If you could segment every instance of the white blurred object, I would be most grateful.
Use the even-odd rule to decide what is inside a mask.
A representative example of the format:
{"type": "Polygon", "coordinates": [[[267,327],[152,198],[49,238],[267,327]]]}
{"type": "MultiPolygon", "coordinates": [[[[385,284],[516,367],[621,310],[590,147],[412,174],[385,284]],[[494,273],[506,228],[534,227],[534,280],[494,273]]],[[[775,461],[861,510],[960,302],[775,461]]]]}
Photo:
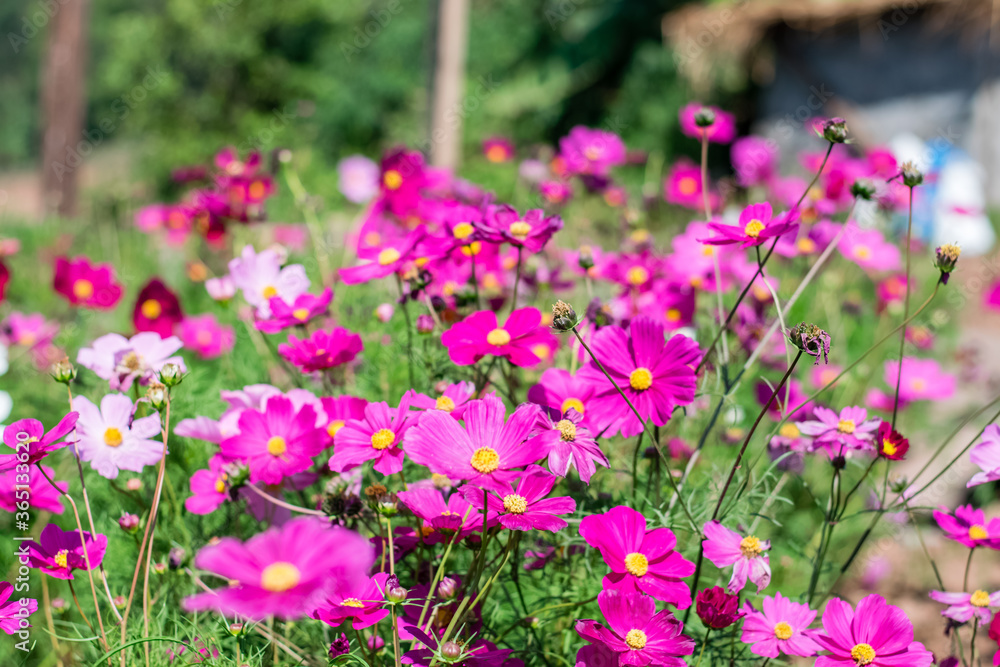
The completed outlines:
{"type": "Polygon", "coordinates": [[[995,233],[986,214],[986,200],[984,188],[984,169],[966,154],[955,151],[940,171],[934,205],[933,245],[938,246],[945,243],[955,243],[962,248],[963,256],[978,256],[988,253],[996,241],[995,233]]]}
{"type": "Polygon", "coordinates": [[[924,141],[914,134],[910,133],[902,133],[893,137],[887,144],[896,158],[899,165],[908,162],[913,162],[916,167],[925,173],[931,170],[933,164],[933,160],[930,149],[924,141]]]}

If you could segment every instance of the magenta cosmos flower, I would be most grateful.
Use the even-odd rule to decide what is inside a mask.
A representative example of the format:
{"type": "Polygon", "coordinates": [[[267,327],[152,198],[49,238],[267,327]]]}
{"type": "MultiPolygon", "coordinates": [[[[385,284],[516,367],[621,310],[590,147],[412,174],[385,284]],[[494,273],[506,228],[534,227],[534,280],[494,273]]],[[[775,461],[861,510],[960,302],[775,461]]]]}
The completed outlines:
{"type": "Polygon", "coordinates": [[[541,314],[539,310],[529,307],[514,310],[502,327],[498,324],[496,313],[492,311],[478,311],[455,324],[441,335],[441,342],[447,349],[452,362],[460,366],[474,364],[487,355],[503,357],[516,366],[528,367],[536,365],[542,360],[534,350],[539,345],[546,345],[552,338],[551,332],[541,324],[541,314]]]}
{"type": "Polygon", "coordinates": [[[842,449],[851,450],[870,449],[881,420],[877,418],[867,419],[867,412],[864,408],[853,406],[843,408],[839,414],[827,408],[816,406],[813,411],[814,420],[795,423],[801,433],[815,438],[815,445],[826,447],[832,456],[839,455],[842,449]]]}
{"type": "MultiPolygon", "coordinates": [[[[669,203],[695,210],[703,210],[703,190],[704,186],[699,166],[686,161],[679,161],[669,172],[664,183],[664,192],[665,200],[669,203]]],[[[719,205],[719,196],[715,193],[709,192],[709,206],[712,211],[719,205]]]]}
{"type": "Polygon", "coordinates": [[[703,105],[695,101],[686,105],[680,110],[679,117],[681,132],[687,136],[698,139],[707,138],[709,142],[720,143],[729,143],[735,138],[736,134],[735,120],[733,115],[714,106],[703,105]],[[706,127],[700,127],[695,120],[696,115],[703,109],[711,111],[715,117],[715,121],[706,127]]]}
{"type": "Polygon", "coordinates": [[[446,386],[436,398],[423,394],[413,394],[412,406],[424,410],[439,410],[447,413],[457,420],[462,420],[466,407],[469,401],[475,398],[475,383],[464,381],[446,386]]]}
{"type": "Polygon", "coordinates": [[[123,287],[116,281],[112,267],[108,264],[91,265],[89,258],[81,256],[70,260],[62,256],[56,259],[53,286],[54,291],[62,296],[73,306],[82,306],[104,310],[109,310],[117,304],[123,293],[123,287]]]}
{"type": "Polygon", "coordinates": [[[986,427],[981,441],[970,452],[971,461],[983,471],[976,474],[968,481],[967,488],[990,482],[1000,480],[1000,425],[992,424],[986,427]]]}
{"type": "Polygon", "coordinates": [[[164,444],[152,439],[161,433],[161,425],[159,413],[133,419],[133,401],[127,396],[121,393],[104,395],[99,407],[83,396],[74,396],[72,405],[80,415],[77,425],[78,442],[76,447],[81,461],[90,463],[93,469],[105,478],[116,479],[121,469],[140,473],[145,466],[158,463],[164,453],[164,444]]]}
{"type": "Polygon", "coordinates": [[[606,176],[611,167],[626,164],[626,146],[619,136],[609,131],[588,128],[584,126],[576,126],[570,130],[569,134],[561,139],[559,145],[561,156],[564,160],[569,173],[594,176],[606,176]]]}
{"type": "Polygon", "coordinates": [[[505,242],[533,253],[539,253],[554,234],[563,228],[563,220],[557,216],[546,216],[544,211],[540,209],[529,210],[522,216],[512,207],[508,205],[490,206],[483,222],[477,223],[476,228],[482,239],[497,244],[505,242]]]}
{"type": "MultiPolygon", "coordinates": [[[[397,497],[412,513],[422,521],[421,530],[425,543],[432,544],[440,542],[457,541],[482,530],[483,522],[482,513],[465,500],[461,493],[452,493],[446,502],[441,491],[435,488],[415,488],[415,484],[410,486],[411,490],[399,492],[397,497]]],[[[487,523],[493,523],[496,517],[494,513],[487,511],[487,523]]],[[[482,491],[477,490],[481,499],[482,491]]]]}
{"type": "Polygon", "coordinates": [[[27,618],[37,610],[38,606],[36,599],[22,597],[11,599],[14,592],[14,586],[7,582],[0,582],[0,629],[9,635],[14,635],[18,631],[31,626],[27,623],[27,618]]]}
{"type": "Polygon", "coordinates": [[[805,657],[812,657],[821,649],[812,638],[814,631],[807,629],[817,616],[817,612],[810,609],[808,605],[794,602],[784,597],[778,591],[773,598],[768,596],[762,598],[760,611],[754,608],[749,601],[744,604],[745,617],[741,641],[751,645],[751,652],[757,655],[770,658],[777,658],[781,654],[805,657]]]}
{"type": "Polygon", "coordinates": [[[634,666],[657,665],[667,667],[684,667],[687,663],[681,656],[693,655],[695,642],[682,633],[683,625],[667,609],[657,613],[653,599],[640,593],[615,590],[604,590],[598,597],[598,603],[607,624],[591,620],[579,621],[576,626],[577,633],[589,642],[602,645],[618,656],[618,664],[634,666]]]}
{"type": "Polygon", "coordinates": [[[272,528],[251,538],[246,543],[227,537],[199,551],[195,559],[195,567],[229,580],[229,586],[186,598],[182,606],[188,611],[213,610],[225,615],[236,615],[255,621],[274,616],[288,620],[300,618],[313,612],[331,595],[362,589],[367,579],[367,572],[374,561],[373,549],[366,539],[348,529],[330,526],[312,517],[292,519],[279,528],[272,528]]]}
{"type": "Polygon", "coordinates": [[[969,548],[984,546],[994,549],[1000,549],[1000,518],[994,518],[987,521],[984,511],[980,509],[976,509],[971,505],[957,507],[953,515],[948,512],[946,508],[934,512],[933,516],[941,528],[949,538],[969,548]]]}
{"type": "Polygon", "coordinates": [[[183,373],[186,369],[183,359],[175,354],[184,345],[176,335],[164,339],[156,332],[141,332],[130,338],[115,333],[107,334],[96,339],[89,348],[83,348],[78,352],[77,362],[108,381],[111,389],[121,391],[128,391],[136,380],[144,386],[168,363],[176,364],[183,373]]]}
{"type": "Polygon", "coordinates": [[[488,509],[499,514],[499,523],[506,529],[523,531],[536,529],[557,532],[568,526],[567,522],[556,515],[563,514],[572,514],[576,508],[576,502],[570,497],[545,498],[559,479],[540,466],[532,465],[527,468],[521,476],[515,489],[507,488],[501,492],[486,493],[475,487],[467,485],[460,489],[468,502],[480,511],[483,507],[484,495],[488,509]]]}
{"type": "Polygon", "coordinates": [[[960,623],[966,623],[975,617],[981,626],[988,625],[993,618],[993,609],[1000,607],[1000,590],[991,594],[982,590],[977,590],[972,593],[950,593],[938,591],[930,591],[929,596],[934,600],[949,606],[941,614],[960,623]]]}
{"type": "Polygon", "coordinates": [[[814,634],[813,638],[819,646],[831,654],[816,658],[815,667],[930,667],[934,660],[931,652],[927,651],[921,643],[913,641],[913,625],[901,608],[890,605],[879,595],[869,595],[860,601],[855,612],[847,602],[833,598],[827,605],[822,617],[823,631],[814,634]]]}
{"type": "Polygon", "coordinates": [[[202,315],[186,316],[177,327],[177,333],[185,348],[194,351],[203,359],[209,359],[216,358],[232,350],[235,340],[235,335],[232,327],[220,325],[213,314],[208,313],[202,315]]]}
{"type": "Polygon", "coordinates": [[[337,327],[328,332],[321,330],[314,331],[308,338],[300,339],[293,335],[288,335],[288,343],[279,345],[278,350],[283,357],[305,373],[327,370],[351,362],[363,349],[363,344],[360,336],[344,328],[337,327]]]}
{"type": "Polygon", "coordinates": [[[211,513],[230,498],[228,484],[227,459],[220,454],[216,454],[209,459],[209,468],[196,471],[190,479],[189,485],[192,495],[185,500],[185,508],[193,514],[204,515],[211,513]]]}
{"type": "Polygon", "coordinates": [[[267,484],[278,484],[286,477],[309,469],[312,464],[312,458],[320,453],[325,447],[322,429],[317,427],[317,414],[313,406],[306,404],[297,409],[289,398],[280,395],[267,398],[262,410],[247,409],[240,414],[238,422],[239,434],[221,441],[221,453],[231,459],[240,459],[249,467],[251,483],[261,481],[267,484]]]}
{"type": "MultiPolygon", "coordinates": [[[[913,357],[903,357],[899,395],[900,401],[907,403],[920,400],[940,401],[950,398],[956,391],[956,377],[941,370],[940,364],[935,359],[920,359],[913,357]]],[[[894,393],[899,376],[900,364],[899,360],[887,360],[884,366],[884,380],[894,393]]]]}
{"type": "Polygon", "coordinates": [[[326,313],[333,298],[333,291],[327,288],[318,296],[307,293],[300,294],[290,304],[278,296],[269,300],[270,314],[270,319],[254,321],[255,326],[258,330],[271,334],[277,333],[283,329],[295,326],[304,326],[312,319],[326,313]]]}
{"type": "Polygon", "coordinates": [[[336,472],[345,472],[370,460],[374,461],[373,468],[386,476],[402,471],[404,452],[401,446],[405,435],[413,423],[409,410],[411,396],[409,391],[401,399],[397,408],[391,410],[386,402],[370,403],[364,408],[364,419],[349,421],[337,431],[334,454],[329,461],[329,468],[336,472]]]}
{"type": "Polygon", "coordinates": [[[571,409],[575,410],[583,419],[582,424],[590,428],[591,424],[588,418],[587,407],[594,393],[595,386],[564,369],[554,368],[548,368],[542,374],[537,383],[530,388],[527,395],[529,401],[544,406],[552,408],[564,415],[571,409]]]}
{"type": "Polygon", "coordinates": [[[389,241],[377,248],[367,251],[359,251],[359,259],[370,260],[363,264],[351,267],[344,267],[339,270],[339,276],[344,283],[350,285],[364,283],[385,277],[404,270],[413,260],[415,246],[423,240],[427,234],[426,228],[422,224],[404,237],[389,241]]]}
{"type": "Polygon", "coordinates": [[[734,594],[740,591],[746,586],[748,579],[758,586],[758,593],[769,584],[771,577],[769,558],[765,552],[770,549],[770,542],[751,535],[743,536],[724,527],[718,521],[709,521],[702,527],[706,538],[704,542],[704,554],[713,564],[720,568],[733,567],[733,572],[727,588],[729,593],[734,594]]]}
{"type": "Polygon", "coordinates": [[[322,397],[320,401],[327,420],[326,431],[330,444],[336,444],[336,435],[348,421],[364,419],[364,411],[368,403],[365,399],[346,395],[335,397],[322,397]]]}
{"type": "Polygon", "coordinates": [[[594,514],[586,517],[580,522],[579,532],[588,544],[600,551],[611,572],[603,578],[603,586],[607,589],[620,589],[624,592],[640,591],[681,609],[691,606],[691,591],[682,580],[694,573],[694,564],[675,551],[676,538],[672,531],[665,527],[646,531],[646,518],[636,510],[623,506],[618,506],[603,514],[594,514]]]}
{"type": "Polygon", "coordinates": [[[597,464],[607,468],[610,464],[593,435],[583,424],[583,416],[571,407],[561,418],[553,409],[554,418],[543,409],[534,443],[548,452],[548,468],[554,474],[565,477],[572,466],[576,469],[581,480],[587,485],[595,472],[597,464]]]}
{"type": "Polygon", "coordinates": [[[533,404],[521,404],[507,420],[503,401],[493,395],[481,399],[470,401],[466,411],[464,429],[448,415],[439,411],[428,411],[421,414],[416,427],[408,432],[406,442],[407,451],[414,462],[427,467],[433,472],[444,474],[452,480],[465,480],[474,485],[502,492],[509,490],[506,485],[520,474],[516,469],[540,459],[545,454],[533,445],[525,445],[538,418],[540,408],[533,404]]]}
{"type": "Polygon", "coordinates": [[[507,162],[513,159],[515,150],[512,142],[508,139],[504,137],[492,137],[485,139],[482,143],[482,150],[483,154],[488,161],[494,163],[500,163],[507,162]]]}
{"type": "Polygon", "coordinates": [[[741,212],[738,224],[734,226],[722,223],[709,222],[707,227],[718,235],[707,239],[698,239],[703,243],[710,245],[719,245],[740,244],[742,249],[763,244],[767,240],[787,234],[792,234],[798,229],[797,213],[791,212],[774,217],[770,203],[764,202],[749,205],[741,212]]]}
{"type": "Polygon", "coordinates": [[[68,482],[55,481],[55,471],[51,468],[39,465],[30,466],[27,473],[18,473],[14,470],[0,471],[0,509],[13,513],[19,510],[18,503],[22,503],[19,509],[24,510],[24,502],[28,507],[32,507],[55,514],[62,514],[64,510],[61,500],[60,489],[64,494],[68,489],[68,482]],[[43,471],[54,482],[58,489],[54,488],[42,474],[43,471]]]}
{"type": "Polygon", "coordinates": [[[38,568],[42,572],[59,579],[73,580],[73,570],[86,570],[98,567],[102,561],[107,547],[107,537],[99,534],[95,536],[88,532],[81,533],[75,530],[64,531],[54,524],[47,524],[41,533],[38,541],[27,541],[24,545],[28,552],[29,567],[38,568]],[[88,558],[90,567],[86,567],[88,558]],[[83,549],[86,548],[86,557],[83,549]]]}
{"type": "Polygon", "coordinates": [[[41,422],[34,419],[24,419],[14,422],[3,429],[3,440],[6,445],[15,451],[15,454],[0,455],[0,471],[12,470],[20,463],[29,465],[37,463],[54,451],[65,447],[71,443],[62,441],[75,427],[79,416],[78,412],[70,412],[52,429],[47,434],[41,422]],[[23,458],[26,452],[27,460],[23,458]]]}
{"type": "Polygon", "coordinates": [[[589,405],[589,420],[594,429],[610,437],[621,431],[622,437],[632,437],[643,431],[643,426],[618,393],[619,387],[636,408],[643,420],[652,420],[655,425],[662,426],[668,422],[675,406],[690,404],[694,399],[696,384],[695,368],[703,355],[696,341],[677,333],[664,343],[664,326],[646,315],[631,320],[628,333],[617,325],[600,328],[593,337],[591,348],[611,376],[616,386],[612,386],[604,374],[592,361],[577,374],[595,389],[589,405]]]}
{"type": "Polygon", "coordinates": [[[332,627],[336,627],[346,620],[351,619],[353,629],[359,630],[372,626],[389,615],[389,609],[382,607],[385,601],[384,592],[389,573],[377,573],[358,587],[345,589],[334,593],[313,612],[313,617],[326,623],[332,627]]]}

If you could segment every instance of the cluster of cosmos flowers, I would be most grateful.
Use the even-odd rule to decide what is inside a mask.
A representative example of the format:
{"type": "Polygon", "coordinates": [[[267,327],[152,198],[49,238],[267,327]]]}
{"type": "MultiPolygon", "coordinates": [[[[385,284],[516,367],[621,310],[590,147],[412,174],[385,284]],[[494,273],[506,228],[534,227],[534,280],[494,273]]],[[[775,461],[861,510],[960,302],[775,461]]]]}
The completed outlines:
{"type": "MultiPolygon", "coordinates": [[[[648,230],[636,228],[612,251],[591,242],[568,250],[554,243],[566,225],[557,211],[582,189],[620,210],[629,203],[615,170],[637,160],[613,132],[578,127],[562,140],[551,160],[525,159],[519,176],[536,187],[544,207],[521,211],[400,147],[377,162],[354,156],[339,165],[343,195],[366,208],[348,239],[357,260],[337,270],[338,291],[389,289],[400,297],[375,311],[381,323],[405,316],[406,337],[421,333],[449,359],[444,379],[422,387],[411,381],[391,402],[352,394],[351,375],[365,363],[364,337],[331,317],[334,275],[315,285],[285,247],[243,246],[218,276],[188,271],[220,305],[240,299],[240,315],[251,335],[274,343],[275,358],[294,379],[288,388],[265,382],[221,391],[222,413],[169,416],[170,396],[199,380],[188,369],[233,349],[234,331],[210,313],[186,316],[177,294],[155,277],[135,294],[131,332],[102,334],[64,361],[56,324],[41,314],[8,313],[0,331],[5,345],[22,348],[70,388],[78,370],[102,379],[103,397],[71,395],[70,412],[13,421],[2,433],[12,452],[0,458],[0,508],[61,513],[70,483],[57,480],[51,457],[68,455],[106,480],[168,464],[170,436],[189,439],[204,450],[204,467],[190,475],[184,509],[193,516],[245,510],[263,527],[247,539],[219,535],[196,552],[187,571],[198,584],[181,602],[185,612],[211,611],[245,624],[280,619],[333,627],[330,659],[351,653],[402,664],[521,665],[525,657],[491,627],[483,607],[509,560],[514,571],[556,570],[571,556],[600,555],[594,594],[602,618],[577,620],[571,646],[580,667],[698,664],[713,636],[732,636],[723,648],[757,660],[808,658],[818,667],[926,667],[958,658],[933,655],[917,640],[907,614],[875,593],[856,603],[773,591],[768,527],[742,525],[720,513],[728,481],[711,518],[687,527],[675,505],[690,510],[672,475],[673,501],[645,511],[587,493],[592,482],[610,471],[625,439],[653,439],[652,457],[695,465],[697,449],[678,438],[660,446],[659,431],[709,407],[699,389],[724,363],[711,333],[729,328],[727,356],[742,352],[762,363],[755,406],[774,428],[762,447],[780,471],[800,474],[812,456],[838,477],[852,459],[862,469],[906,459],[911,443],[896,430],[898,410],[952,396],[957,380],[928,355],[889,359],[878,385],[852,405],[822,405],[791,372],[790,351],[816,362],[808,381],[817,392],[832,385],[844,369],[829,363],[831,336],[804,324],[775,334],[776,280],[763,270],[772,252],[789,266],[825,261],[833,252],[873,279],[880,312],[901,305],[910,282],[899,246],[875,226],[861,226],[850,213],[861,198],[874,211],[905,212],[915,183],[887,150],[852,152],[844,143],[842,120],[817,124],[827,149],[799,156],[808,177],[781,177],[776,145],[760,137],[736,138],[734,118],[721,110],[692,104],[681,111],[681,129],[695,141],[731,145],[735,185],[755,198],[745,206],[727,206],[727,195],[698,165],[678,161],[663,181],[665,202],[699,212],[660,252],[648,230]],[[534,306],[545,297],[581,289],[594,296],[581,315],[560,300],[549,314],[534,306]],[[724,322],[717,299],[744,293],[724,322]],[[724,585],[702,586],[708,562],[724,585]],[[460,550],[472,565],[459,572],[460,550]],[[226,581],[214,589],[201,578],[226,581]]],[[[244,159],[229,149],[216,156],[216,170],[184,170],[177,179],[204,184],[181,203],[148,207],[137,215],[138,228],[179,244],[195,231],[221,252],[228,222],[259,222],[275,186],[258,153],[244,159]]],[[[57,580],[93,576],[106,559],[107,535],[50,523],[27,546],[25,565],[57,580]]],[[[109,311],[128,295],[111,266],[80,257],[55,260],[53,289],[74,308],[109,311]]],[[[996,638],[1000,591],[931,591],[953,629],[970,625],[996,638]]],[[[945,536],[970,550],[1000,550],[1000,521],[969,505],[933,514],[945,536]]],[[[1000,426],[990,425],[968,456],[979,469],[969,486],[1000,481],[1000,426]]],[[[38,602],[12,598],[12,584],[0,582],[0,628],[12,635],[25,627],[38,602]]],[[[493,164],[514,160],[516,149],[508,140],[484,141],[483,156],[493,164]]],[[[936,252],[944,284],[957,258],[957,247],[936,252]]],[[[933,347],[930,331],[902,328],[918,351],[933,347]]],[[[219,649],[200,644],[198,660],[211,661],[219,649]]],[[[140,519],[123,514],[121,528],[137,532],[140,519]]]]}

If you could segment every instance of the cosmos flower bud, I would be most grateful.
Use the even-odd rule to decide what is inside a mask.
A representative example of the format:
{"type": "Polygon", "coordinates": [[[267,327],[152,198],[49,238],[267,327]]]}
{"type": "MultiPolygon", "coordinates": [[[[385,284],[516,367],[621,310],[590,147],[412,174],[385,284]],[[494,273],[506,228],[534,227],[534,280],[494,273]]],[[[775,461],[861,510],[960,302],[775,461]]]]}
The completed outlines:
{"type": "Polygon", "coordinates": [[[961,252],[961,248],[957,245],[948,243],[936,248],[936,253],[934,263],[934,267],[941,271],[940,282],[947,285],[951,273],[955,268],[961,252]]]}
{"type": "Polygon", "coordinates": [[[727,594],[721,586],[699,591],[696,597],[696,613],[706,626],[713,629],[721,629],[729,627],[738,621],[745,614],[739,610],[739,596],[727,594]]]}
{"type": "Polygon", "coordinates": [[[416,320],[416,329],[419,334],[429,334],[433,333],[435,326],[433,318],[428,314],[420,314],[416,320]]]}
{"type": "Polygon", "coordinates": [[[438,596],[446,600],[450,600],[454,598],[458,591],[458,581],[453,578],[447,576],[442,578],[438,585],[437,590],[438,596]]]}
{"type": "Polygon", "coordinates": [[[851,185],[851,195],[859,199],[870,201],[874,198],[876,191],[874,183],[868,179],[858,179],[851,185]]]}
{"type": "Polygon", "coordinates": [[[332,660],[337,658],[350,652],[350,643],[345,633],[341,633],[339,637],[335,638],[331,644],[328,653],[330,659],[332,660]]]}
{"type": "Polygon", "coordinates": [[[459,643],[452,641],[448,641],[442,645],[440,650],[443,658],[449,661],[454,661],[461,657],[463,653],[462,647],[459,643]]]}
{"type": "Polygon", "coordinates": [[[395,309],[393,305],[389,303],[384,303],[375,308],[374,312],[376,319],[383,323],[389,322],[392,318],[395,309]]]}
{"type": "Polygon", "coordinates": [[[130,491],[138,491],[142,489],[142,480],[139,478],[130,478],[126,483],[126,488],[130,491]]]}
{"type": "Polygon", "coordinates": [[[823,138],[832,143],[845,143],[847,140],[847,128],[846,121],[842,118],[836,117],[825,120],[821,126],[823,138]]]}
{"type": "Polygon", "coordinates": [[[578,260],[578,264],[583,270],[588,270],[595,265],[592,249],[590,246],[581,246],[579,250],[578,260]]]}
{"type": "Polygon", "coordinates": [[[921,185],[923,182],[924,177],[921,171],[915,166],[913,162],[905,162],[902,166],[899,174],[905,186],[912,188],[921,185]]]}
{"type": "Polygon", "coordinates": [[[113,598],[113,602],[116,608],[120,609],[124,609],[127,603],[126,597],[122,595],[118,595],[113,598]]]}
{"type": "Polygon", "coordinates": [[[168,564],[171,570],[179,569],[183,566],[186,559],[186,550],[180,547],[174,547],[169,551],[168,558],[168,564]]]}
{"type": "Polygon", "coordinates": [[[172,363],[163,364],[159,374],[161,383],[168,387],[173,387],[178,385],[182,382],[184,375],[179,365],[172,363]]]}
{"type": "Polygon", "coordinates": [[[127,533],[132,534],[137,533],[139,526],[139,519],[137,515],[128,513],[125,513],[120,517],[118,522],[121,529],[127,533]]]}
{"type": "Polygon", "coordinates": [[[153,569],[154,573],[158,575],[162,575],[166,573],[168,569],[167,563],[163,562],[158,562],[153,564],[153,569]]]}
{"type": "Polygon", "coordinates": [[[694,121],[697,126],[701,128],[711,127],[716,121],[716,114],[711,108],[703,107],[695,112],[694,117],[694,121]]]}
{"type": "Polygon", "coordinates": [[[55,381],[68,385],[76,378],[77,372],[73,364],[65,357],[51,366],[50,373],[55,381]]]}
{"type": "Polygon", "coordinates": [[[568,304],[560,300],[552,306],[552,314],[553,318],[552,327],[555,331],[561,332],[565,332],[573,330],[577,324],[577,315],[574,309],[568,304]]]}
{"type": "Polygon", "coordinates": [[[830,349],[831,339],[829,334],[814,324],[800,323],[787,332],[788,338],[798,349],[815,358],[815,364],[819,364],[819,359],[822,355],[824,363],[828,363],[828,356],[830,349]]]}
{"type": "Polygon", "coordinates": [[[163,384],[156,382],[151,382],[147,389],[146,396],[150,404],[155,410],[160,411],[165,408],[168,400],[168,393],[166,388],[163,384]]]}
{"type": "Polygon", "coordinates": [[[244,624],[237,622],[229,625],[228,630],[231,635],[236,637],[241,636],[244,632],[244,624]]]}

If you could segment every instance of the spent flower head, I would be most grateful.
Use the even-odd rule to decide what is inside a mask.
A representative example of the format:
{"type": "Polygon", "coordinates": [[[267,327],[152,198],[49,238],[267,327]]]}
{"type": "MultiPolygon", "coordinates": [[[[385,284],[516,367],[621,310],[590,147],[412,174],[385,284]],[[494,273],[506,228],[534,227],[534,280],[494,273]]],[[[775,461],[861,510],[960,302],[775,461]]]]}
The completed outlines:
{"type": "Polygon", "coordinates": [[[904,185],[911,188],[921,185],[924,179],[923,173],[922,173],[911,160],[902,164],[900,170],[899,175],[902,179],[904,185]]]}
{"type": "Polygon", "coordinates": [[[815,364],[819,364],[819,359],[822,355],[824,363],[828,363],[828,355],[830,350],[831,338],[829,334],[814,324],[801,323],[788,330],[787,337],[798,349],[815,358],[815,364]]]}
{"type": "Polygon", "coordinates": [[[851,187],[851,195],[861,200],[871,201],[875,196],[876,192],[876,188],[873,182],[868,179],[862,178],[855,181],[851,187]]]}
{"type": "Polygon", "coordinates": [[[552,307],[553,322],[551,327],[558,332],[567,332],[573,330],[578,323],[578,318],[576,313],[572,306],[560,300],[558,300],[552,307]]]}
{"type": "Polygon", "coordinates": [[[951,272],[953,272],[956,266],[961,253],[961,248],[956,244],[948,243],[936,248],[935,257],[933,264],[941,273],[940,280],[942,284],[947,284],[951,272]]]}

